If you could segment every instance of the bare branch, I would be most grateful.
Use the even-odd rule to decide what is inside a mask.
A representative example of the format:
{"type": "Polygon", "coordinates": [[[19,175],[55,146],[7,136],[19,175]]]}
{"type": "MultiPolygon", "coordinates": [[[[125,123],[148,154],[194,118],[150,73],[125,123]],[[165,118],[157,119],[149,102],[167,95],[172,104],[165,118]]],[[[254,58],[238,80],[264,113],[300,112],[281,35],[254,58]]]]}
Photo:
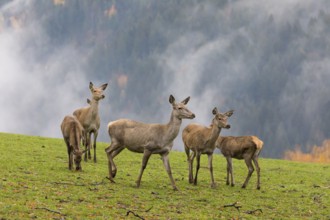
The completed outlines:
{"type": "Polygon", "coordinates": [[[61,215],[65,215],[60,212],[55,210],[48,209],[50,208],[42,207],[38,207],[34,209],[38,209],[45,210],[47,211],[61,215]]]}
{"type": "Polygon", "coordinates": [[[144,218],[130,210],[128,210],[126,214],[127,217],[131,212],[135,217],[136,217],[140,219],[144,220],[144,218]]]}
{"type": "Polygon", "coordinates": [[[259,211],[259,212],[263,213],[262,210],[263,209],[258,208],[260,209],[250,210],[246,211],[243,213],[250,214],[254,214],[259,211]]]}
{"type": "Polygon", "coordinates": [[[223,207],[225,208],[229,207],[233,207],[237,209],[239,212],[240,210],[239,209],[243,206],[238,205],[237,206],[238,202],[234,202],[233,204],[224,205],[223,207]]]}
{"type": "Polygon", "coordinates": [[[63,182],[52,182],[53,184],[62,185],[66,185],[81,186],[86,186],[86,184],[79,184],[75,183],[63,182]]]}

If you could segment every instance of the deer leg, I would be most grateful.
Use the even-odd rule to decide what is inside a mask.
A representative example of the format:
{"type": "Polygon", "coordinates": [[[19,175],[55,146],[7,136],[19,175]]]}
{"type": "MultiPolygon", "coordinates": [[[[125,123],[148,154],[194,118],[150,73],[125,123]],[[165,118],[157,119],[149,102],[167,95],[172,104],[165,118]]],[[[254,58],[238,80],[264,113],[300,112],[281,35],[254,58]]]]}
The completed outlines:
{"type": "Polygon", "coordinates": [[[68,165],[68,169],[71,170],[72,170],[73,166],[72,168],[73,164],[73,157],[71,148],[68,146],[67,149],[69,162],[68,165]]]}
{"type": "Polygon", "coordinates": [[[147,150],[145,150],[144,153],[143,157],[142,164],[141,168],[140,173],[136,182],[137,183],[137,187],[140,187],[140,184],[141,180],[144,170],[146,167],[149,159],[151,155],[151,152],[147,150]]]}
{"type": "Polygon", "coordinates": [[[97,129],[94,133],[94,140],[93,144],[94,152],[94,163],[98,162],[97,161],[96,154],[96,142],[98,134],[98,133],[97,129]]]}
{"type": "Polygon", "coordinates": [[[260,168],[258,162],[258,155],[255,155],[253,158],[253,162],[256,168],[257,174],[257,189],[260,190],[260,168]]]}
{"type": "Polygon", "coordinates": [[[191,185],[194,181],[193,180],[193,163],[196,155],[195,152],[192,151],[192,154],[190,156],[188,164],[189,162],[189,174],[188,179],[189,177],[189,182],[191,185]]]}
{"type": "Polygon", "coordinates": [[[225,184],[229,185],[229,184],[231,181],[231,186],[234,186],[235,184],[233,172],[233,166],[232,159],[233,158],[229,157],[227,159],[227,183],[225,184]],[[230,182],[229,181],[229,175],[230,177],[230,182]]]}
{"type": "Polygon", "coordinates": [[[190,184],[190,149],[185,145],[187,144],[184,144],[185,152],[187,157],[188,169],[188,181],[190,184]]]}
{"type": "Polygon", "coordinates": [[[187,158],[188,163],[189,161],[190,153],[190,149],[184,144],[185,151],[187,158]]]}
{"type": "Polygon", "coordinates": [[[85,163],[86,161],[87,163],[87,158],[89,152],[90,154],[89,148],[90,142],[89,144],[90,140],[90,137],[88,133],[86,133],[85,136],[85,148],[86,152],[84,156],[85,163]]]}
{"type": "Polygon", "coordinates": [[[64,138],[67,147],[68,159],[68,169],[70,170],[72,169],[73,161],[73,156],[71,154],[72,150],[70,146],[69,141],[68,141],[65,139],[64,138]]]}
{"type": "MultiPolygon", "coordinates": [[[[111,155],[111,156],[113,160],[115,156],[116,157],[124,148],[125,147],[121,147],[121,148],[114,150],[111,155]]],[[[113,179],[115,177],[117,172],[117,168],[115,166],[115,169],[111,171],[112,173],[113,179]]]]}
{"type": "Polygon", "coordinates": [[[163,163],[170,179],[172,186],[174,190],[178,190],[178,189],[175,184],[175,182],[173,178],[170,165],[168,155],[168,153],[164,154],[162,156],[163,163]]]}
{"type": "Polygon", "coordinates": [[[73,152],[71,151],[69,155],[69,169],[72,170],[73,170],[73,152]]]}
{"type": "Polygon", "coordinates": [[[187,144],[184,144],[185,152],[187,157],[188,167],[188,182],[190,183],[194,182],[192,180],[191,170],[191,166],[190,153],[190,149],[185,145],[187,144]]]}
{"type": "Polygon", "coordinates": [[[213,172],[213,166],[212,162],[213,158],[213,154],[208,154],[208,162],[211,178],[211,188],[215,188],[216,186],[214,179],[213,172]]]}
{"type": "Polygon", "coordinates": [[[227,174],[226,181],[226,185],[229,185],[230,183],[229,179],[230,169],[230,165],[229,158],[226,158],[227,162],[227,174]]]}
{"type": "Polygon", "coordinates": [[[197,179],[198,173],[200,166],[200,161],[201,153],[200,152],[196,152],[197,156],[196,154],[197,158],[196,156],[197,163],[196,166],[196,170],[194,182],[194,185],[197,185],[197,179]]]}
{"type": "Polygon", "coordinates": [[[88,135],[88,143],[87,141],[88,144],[87,149],[88,147],[88,153],[87,151],[88,155],[88,159],[91,159],[91,150],[90,152],[91,146],[91,138],[92,134],[91,131],[88,135]]]}
{"type": "Polygon", "coordinates": [[[247,158],[246,157],[245,162],[248,168],[248,174],[244,183],[242,186],[242,188],[246,188],[247,184],[248,184],[249,180],[250,179],[253,172],[254,172],[254,168],[252,164],[252,160],[251,158],[247,158]]]}
{"type": "Polygon", "coordinates": [[[116,142],[112,142],[110,146],[107,148],[105,150],[106,153],[108,158],[108,166],[109,178],[111,182],[114,182],[113,179],[116,174],[117,170],[116,166],[113,160],[112,153],[118,149],[118,147],[121,147],[117,144],[114,143],[116,142]],[[111,168],[114,167],[113,169],[111,168]]]}
{"type": "MultiPolygon", "coordinates": [[[[112,172],[112,166],[113,160],[112,162],[111,154],[107,152],[108,161],[108,165],[109,179],[111,182],[114,182],[113,177],[114,179],[112,172]]],[[[106,150],[109,148],[110,148],[109,146],[106,150]]],[[[115,165],[114,166],[115,168],[115,165]]]]}

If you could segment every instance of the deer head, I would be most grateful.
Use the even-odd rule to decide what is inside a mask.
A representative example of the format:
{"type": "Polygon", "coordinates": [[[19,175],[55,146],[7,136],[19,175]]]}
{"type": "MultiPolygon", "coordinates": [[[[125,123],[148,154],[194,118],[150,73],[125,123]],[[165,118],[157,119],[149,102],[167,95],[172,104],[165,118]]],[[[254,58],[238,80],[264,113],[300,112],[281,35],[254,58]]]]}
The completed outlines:
{"type": "Polygon", "coordinates": [[[225,113],[220,113],[216,107],[212,110],[213,115],[215,115],[215,116],[212,122],[212,125],[218,126],[220,128],[224,128],[229,129],[230,127],[229,123],[228,125],[227,123],[227,119],[233,114],[234,110],[231,110],[225,113]]]}
{"type": "Polygon", "coordinates": [[[183,119],[188,118],[186,119],[191,119],[195,118],[195,114],[190,111],[185,105],[189,102],[190,98],[191,97],[188,97],[181,102],[180,103],[176,103],[174,98],[172,94],[171,96],[170,94],[169,101],[172,105],[173,109],[173,115],[180,119],[183,119]]]}
{"type": "Polygon", "coordinates": [[[76,171],[82,171],[81,162],[83,154],[88,150],[80,151],[81,150],[76,151],[78,150],[73,150],[73,157],[76,169],[76,171]]]}
{"type": "Polygon", "coordinates": [[[93,99],[97,101],[98,101],[102,99],[106,97],[104,95],[103,92],[106,88],[108,84],[107,83],[102,85],[99,87],[95,87],[92,82],[90,82],[89,87],[92,94],[93,99]]]}

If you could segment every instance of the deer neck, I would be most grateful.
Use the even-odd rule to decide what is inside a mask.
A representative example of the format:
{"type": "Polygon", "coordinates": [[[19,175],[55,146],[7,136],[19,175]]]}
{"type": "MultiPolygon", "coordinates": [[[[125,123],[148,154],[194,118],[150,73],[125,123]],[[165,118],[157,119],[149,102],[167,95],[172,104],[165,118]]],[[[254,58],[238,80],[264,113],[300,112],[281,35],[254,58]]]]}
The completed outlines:
{"type": "Polygon", "coordinates": [[[91,101],[90,107],[89,110],[90,119],[91,118],[95,119],[98,115],[98,101],[94,99],[91,101]]]}
{"type": "Polygon", "coordinates": [[[77,150],[77,147],[79,147],[79,138],[78,133],[77,127],[76,126],[72,126],[70,134],[70,144],[74,150],[79,151],[79,148],[77,150]]]}
{"type": "Polygon", "coordinates": [[[212,125],[210,129],[210,133],[208,143],[213,143],[211,144],[215,143],[219,136],[221,131],[221,130],[222,129],[217,126],[212,125]]]}
{"type": "Polygon", "coordinates": [[[173,112],[172,112],[170,120],[166,125],[167,131],[165,135],[167,139],[169,139],[174,140],[177,136],[179,132],[182,121],[183,120],[179,118],[174,115],[173,112]]]}

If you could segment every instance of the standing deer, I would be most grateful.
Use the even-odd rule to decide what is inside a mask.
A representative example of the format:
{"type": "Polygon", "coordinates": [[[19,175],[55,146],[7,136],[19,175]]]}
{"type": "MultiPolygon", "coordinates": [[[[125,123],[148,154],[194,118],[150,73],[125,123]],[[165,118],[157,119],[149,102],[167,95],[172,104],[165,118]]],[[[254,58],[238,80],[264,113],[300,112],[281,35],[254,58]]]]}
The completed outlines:
{"type": "Polygon", "coordinates": [[[143,153],[143,157],[141,169],[136,183],[139,188],[142,176],[142,175],[147,165],[149,159],[152,154],[160,154],[164,165],[172,184],[173,189],[177,190],[171,171],[168,155],[171,150],[173,145],[173,141],[177,136],[183,119],[192,119],[196,116],[185,106],[191,97],[188,97],[180,103],[176,103],[174,97],[170,94],[169,101],[173,108],[171,115],[170,120],[167,124],[147,124],[127,119],[121,119],[108,123],[108,132],[111,139],[111,145],[105,149],[108,158],[109,176],[110,181],[114,183],[113,179],[116,175],[117,169],[113,159],[117,155],[124,149],[126,148],[131,151],[138,153],[143,153]]]}
{"type": "MultiPolygon", "coordinates": [[[[91,82],[90,81],[89,87],[92,94],[92,99],[90,100],[88,99],[89,106],[78,109],[74,111],[73,115],[76,116],[79,121],[83,127],[85,131],[85,146],[87,151],[88,149],[88,158],[91,159],[91,154],[90,150],[91,146],[91,136],[93,132],[94,139],[93,143],[94,153],[94,160],[95,164],[97,162],[96,155],[96,142],[100,125],[100,121],[99,112],[98,108],[99,100],[105,98],[103,92],[106,88],[108,84],[104,84],[99,87],[94,87],[93,83],[91,82]]],[[[87,154],[85,154],[85,161],[87,161],[87,154]]]]}
{"type": "Polygon", "coordinates": [[[263,142],[258,137],[254,136],[241,136],[237,137],[229,136],[224,137],[219,137],[216,143],[216,147],[220,149],[227,161],[227,177],[226,184],[229,185],[229,174],[231,177],[231,186],[235,185],[234,181],[233,172],[232,158],[240,159],[244,159],[245,162],[248,168],[248,174],[242,188],[246,188],[247,185],[251,176],[254,171],[254,167],[252,166],[252,160],[256,168],[257,174],[257,189],[260,189],[260,168],[258,162],[258,157],[263,146],[263,142]]]}
{"type": "Polygon", "coordinates": [[[212,160],[213,154],[215,147],[215,143],[220,133],[222,128],[229,129],[231,125],[227,124],[227,119],[233,114],[233,110],[223,113],[218,112],[217,108],[215,107],[212,112],[214,116],[212,123],[210,127],[206,127],[202,125],[196,124],[190,124],[184,129],[182,133],[182,137],[189,167],[189,183],[194,183],[194,185],[197,185],[197,179],[198,173],[200,166],[200,160],[201,154],[208,154],[208,163],[211,176],[211,188],[215,187],[215,184],[213,174],[213,169],[212,160]],[[196,155],[197,162],[196,169],[195,177],[193,180],[193,162],[196,155]],[[193,152],[190,156],[190,149],[193,152]]]}
{"type": "Polygon", "coordinates": [[[73,116],[65,116],[61,124],[61,129],[63,136],[65,142],[67,146],[67,150],[69,159],[69,170],[73,170],[73,161],[75,162],[75,166],[77,171],[81,171],[82,169],[81,164],[82,156],[85,151],[83,152],[80,151],[80,146],[81,140],[83,137],[84,131],[78,120],[73,116]]]}

